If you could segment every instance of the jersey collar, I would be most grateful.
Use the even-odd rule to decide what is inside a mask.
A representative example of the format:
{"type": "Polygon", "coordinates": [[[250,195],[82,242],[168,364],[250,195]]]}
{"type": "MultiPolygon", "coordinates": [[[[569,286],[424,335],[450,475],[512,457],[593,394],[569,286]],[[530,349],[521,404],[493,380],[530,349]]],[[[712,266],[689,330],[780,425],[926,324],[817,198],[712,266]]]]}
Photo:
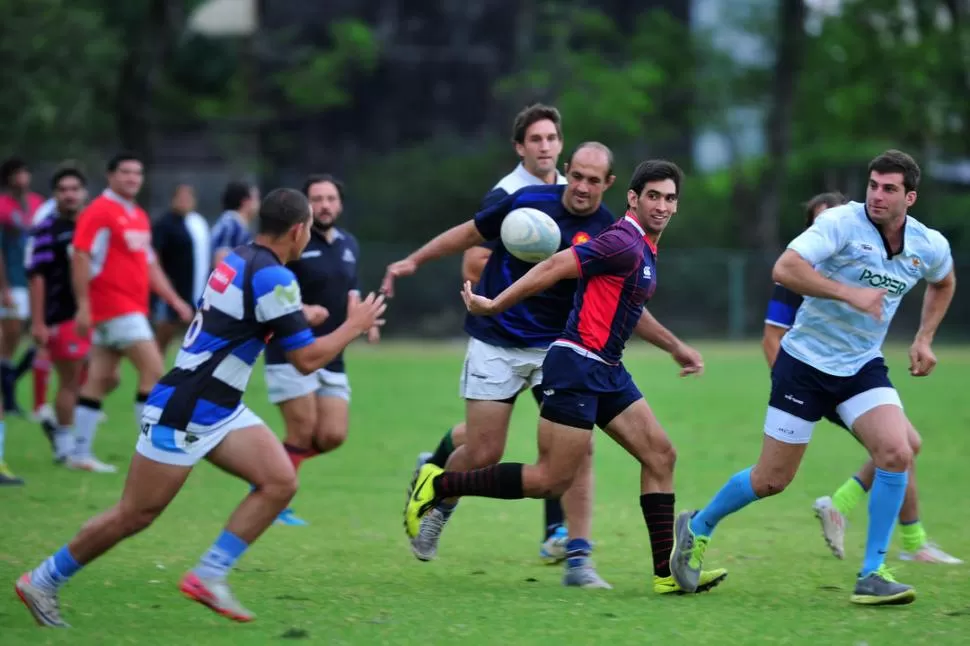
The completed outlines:
{"type": "Polygon", "coordinates": [[[902,254],[905,250],[906,244],[906,225],[909,215],[904,216],[903,226],[901,232],[901,238],[900,247],[896,252],[892,249],[889,242],[879,227],[871,218],[868,211],[868,205],[863,203],[864,213],[867,220],[874,228],[882,241],[887,255],[887,259],[891,260],[894,256],[902,254]]]}
{"type": "MultiPolygon", "coordinates": [[[[525,169],[524,165],[521,161],[513,172],[522,180],[525,185],[541,184],[542,182],[535,176],[525,169]]],[[[567,183],[566,178],[557,170],[555,171],[556,175],[555,185],[563,185],[567,183]]]]}
{"type": "Polygon", "coordinates": [[[657,246],[646,234],[644,230],[632,213],[633,212],[628,210],[624,216],[624,219],[633,225],[641,236],[655,257],[657,254],[657,246]]]}
{"type": "Polygon", "coordinates": [[[109,199],[116,202],[120,204],[129,210],[135,210],[135,204],[108,188],[104,190],[103,195],[109,199]]]}

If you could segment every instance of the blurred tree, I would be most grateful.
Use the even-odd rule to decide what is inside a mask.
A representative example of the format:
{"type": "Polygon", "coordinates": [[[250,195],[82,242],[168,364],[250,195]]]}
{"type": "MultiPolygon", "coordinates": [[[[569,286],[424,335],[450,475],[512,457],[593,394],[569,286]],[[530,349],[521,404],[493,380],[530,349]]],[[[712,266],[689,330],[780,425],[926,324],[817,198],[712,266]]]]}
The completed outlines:
{"type": "Polygon", "coordinates": [[[106,24],[101,13],[71,0],[0,0],[0,85],[3,89],[3,99],[0,103],[0,120],[4,125],[3,152],[20,154],[32,159],[87,158],[114,127],[111,110],[106,109],[105,97],[113,96],[119,79],[106,71],[114,69],[123,58],[123,46],[106,24]]]}

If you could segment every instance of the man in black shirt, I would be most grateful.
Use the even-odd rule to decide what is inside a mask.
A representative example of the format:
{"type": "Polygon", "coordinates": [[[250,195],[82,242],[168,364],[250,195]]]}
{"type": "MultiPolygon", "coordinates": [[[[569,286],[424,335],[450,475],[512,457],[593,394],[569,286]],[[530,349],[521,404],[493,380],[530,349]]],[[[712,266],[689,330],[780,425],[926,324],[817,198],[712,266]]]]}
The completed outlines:
{"type": "Polygon", "coordinates": [[[55,461],[63,462],[73,449],[73,417],[80,390],[84,365],[90,346],[90,336],[83,337],[78,334],[75,325],[76,303],[71,280],[71,247],[77,216],[86,199],[85,176],[76,168],[66,167],[59,170],[52,179],[52,187],[56,205],[54,214],[38,223],[31,229],[27,242],[26,265],[29,289],[31,318],[31,332],[38,346],[46,349],[57,373],[58,389],[54,404],[56,425],[52,428],[45,427],[53,446],[55,461]]]}
{"type": "MultiPolygon", "coordinates": [[[[208,224],[202,216],[195,212],[196,199],[193,187],[186,184],[179,184],[174,191],[170,210],[154,223],[152,233],[153,245],[161,267],[171,282],[175,290],[184,301],[196,307],[208,276],[210,248],[208,224]]],[[[154,310],[154,319],[156,339],[163,357],[171,340],[184,331],[185,327],[176,312],[164,301],[156,299],[154,310]]]]}
{"type": "MultiPolygon", "coordinates": [[[[322,369],[310,375],[302,375],[286,360],[280,344],[274,340],[266,347],[266,383],[270,400],[279,406],[286,425],[285,448],[296,470],[305,459],[334,450],[345,441],[348,430],[350,390],[342,353],[322,369]]],[[[329,312],[328,318],[312,330],[316,338],[328,334],[340,326],[346,319],[348,292],[358,289],[357,270],[359,247],[356,239],[348,232],[333,225],[342,213],[343,186],[340,181],[329,175],[312,175],[305,183],[304,190],[313,211],[314,218],[309,242],[299,259],[286,265],[297,277],[305,304],[324,306],[329,312]]],[[[305,521],[295,516],[291,509],[286,509],[278,516],[277,523],[287,525],[306,525],[305,521]]],[[[368,336],[372,343],[379,339],[377,328],[372,328],[368,336]]]]}

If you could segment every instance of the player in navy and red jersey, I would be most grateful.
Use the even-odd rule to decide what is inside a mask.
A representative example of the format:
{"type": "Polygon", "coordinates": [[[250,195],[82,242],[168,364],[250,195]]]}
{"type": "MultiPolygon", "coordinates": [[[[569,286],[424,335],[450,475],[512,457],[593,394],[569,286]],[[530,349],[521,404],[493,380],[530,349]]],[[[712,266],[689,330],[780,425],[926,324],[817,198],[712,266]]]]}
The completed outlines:
{"type": "MultiPolygon", "coordinates": [[[[674,163],[657,159],[641,163],[633,174],[627,196],[629,209],[625,217],[585,244],[572,247],[539,264],[494,299],[473,294],[467,281],[462,295],[471,315],[493,315],[564,280],[579,278],[572,310],[563,332],[548,351],[543,364],[542,401],[538,433],[539,459],[535,465],[504,463],[468,472],[445,471],[429,463],[422,467],[405,510],[405,527],[410,536],[417,532],[419,521],[440,499],[470,495],[502,499],[539,498],[560,495],[569,488],[589,452],[594,425],[601,427],[641,463],[640,505],[650,535],[654,566],[654,590],[660,594],[681,591],[669,572],[669,558],[673,543],[674,505],[673,482],[674,448],[620,360],[627,340],[641,325],[644,307],[656,288],[656,243],[677,209],[682,173],[674,163]]],[[[589,555],[571,540],[567,548],[567,560],[582,568],[589,555]]],[[[724,569],[704,573],[698,591],[711,589],[726,577],[724,569]]],[[[685,363],[675,356],[684,368],[681,374],[700,373],[704,367],[698,354],[685,363]]],[[[654,331],[666,335],[671,346],[683,344],[653,319],[654,331]]]]}

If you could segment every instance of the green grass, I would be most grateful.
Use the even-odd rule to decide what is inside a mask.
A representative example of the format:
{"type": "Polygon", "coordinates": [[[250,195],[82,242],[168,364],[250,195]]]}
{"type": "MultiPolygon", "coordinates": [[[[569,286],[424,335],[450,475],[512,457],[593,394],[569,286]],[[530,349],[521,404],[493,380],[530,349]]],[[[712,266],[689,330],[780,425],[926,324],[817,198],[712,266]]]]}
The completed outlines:
{"type": "MultiPolygon", "coordinates": [[[[872,609],[850,606],[848,598],[862,554],[866,517],[864,504],[853,514],[845,561],[834,560],[824,545],[810,506],[816,496],[831,492],[861,464],[864,453],[842,430],[820,423],[798,478],[784,495],[757,504],[722,523],[709,552],[708,564],[729,567],[729,580],[709,594],[676,598],[657,597],[651,592],[649,546],[638,505],[638,467],[602,433],[596,436],[596,511],[593,536],[598,570],[616,588],[611,591],[566,590],[559,585],[560,569],[539,564],[537,554],[541,525],[541,502],[464,501],[445,532],[437,562],[419,563],[410,554],[400,521],[404,494],[416,452],[433,449],[443,431],[463,416],[457,393],[461,346],[356,346],[348,356],[354,391],[350,437],[344,448],[305,464],[294,508],[313,524],[305,528],[273,527],[246,555],[231,578],[237,595],[258,615],[254,623],[237,626],[180,597],[177,582],[213,540],[231,509],[246,492],[246,485],[202,464],[158,523],[82,571],[63,591],[63,609],[73,631],[39,631],[12,592],[14,578],[64,543],[88,517],[116,501],[124,476],[71,473],[51,466],[47,444],[35,426],[17,419],[8,423],[8,462],[29,481],[26,488],[0,490],[0,578],[6,590],[0,597],[0,635],[4,644],[267,644],[289,637],[324,644],[535,644],[557,639],[570,644],[802,644],[965,643],[970,621],[968,567],[899,563],[897,535],[890,560],[900,579],[918,586],[918,602],[908,607],[872,609]]],[[[641,349],[629,353],[627,364],[679,449],[677,480],[678,509],[703,505],[728,476],[757,459],[769,378],[757,346],[706,345],[707,374],[699,379],[678,380],[674,364],[660,353],[641,349]]],[[[910,416],[925,438],[920,464],[923,519],[933,539],[958,556],[970,558],[965,502],[969,484],[970,439],[964,377],[970,368],[970,349],[942,347],[938,372],[924,381],[907,377],[904,352],[890,352],[890,364],[910,416]]],[[[122,388],[106,402],[110,421],[100,429],[96,444],[100,458],[126,465],[137,436],[130,403],[133,391],[130,371],[122,388]]],[[[508,459],[534,460],[536,407],[523,400],[513,421],[508,459]]],[[[272,425],[280,428],[279,414],[267,401],[259,369],[246,401],[272,425]]]]}

